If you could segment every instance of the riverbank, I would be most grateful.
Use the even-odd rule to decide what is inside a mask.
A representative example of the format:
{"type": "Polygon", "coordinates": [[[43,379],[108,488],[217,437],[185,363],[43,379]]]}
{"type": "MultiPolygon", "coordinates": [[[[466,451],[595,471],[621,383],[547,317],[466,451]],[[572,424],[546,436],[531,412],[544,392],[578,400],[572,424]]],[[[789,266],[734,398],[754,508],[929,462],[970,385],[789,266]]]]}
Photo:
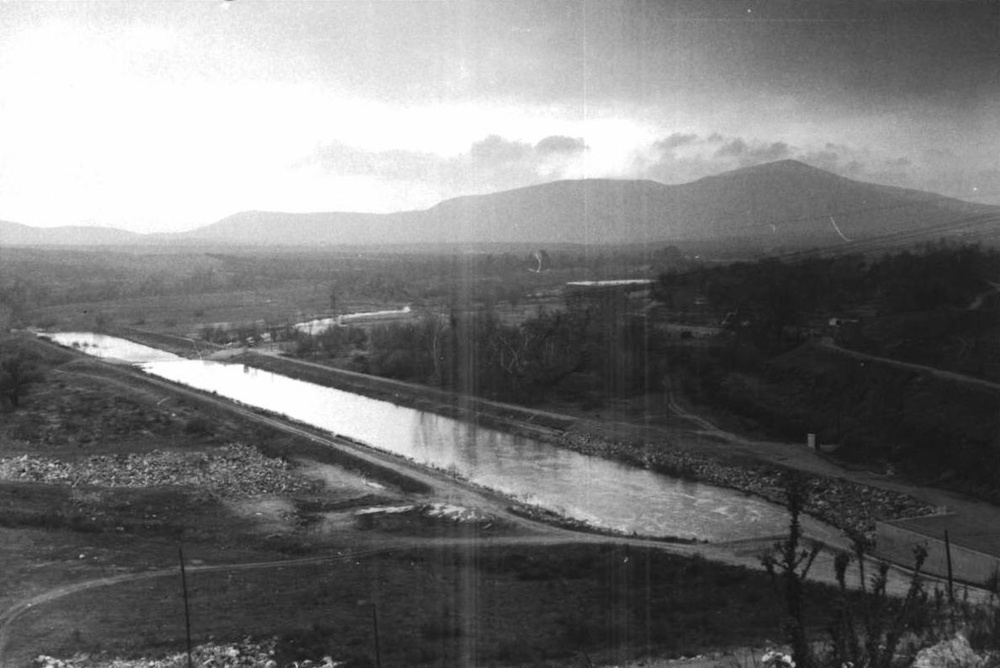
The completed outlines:
{"type": "Polygon", "coordinates": [[[298,380],[353,393],[403,406],[469,422],[511,433],[546,440],[571,428],[576,421],[573,417],[506,404],[502,404],[466,395],[460,395],[427,386],[421,386],[317,364],[282,356],[248,350],[232,357],[228,361],[279,374],[298,380]]]}
{"type": "MultiPolygon", "coordinates": [[[[674,477],[730,489],[781,505],[785,503],[787,477],[796,467],[779,465],[762,458],[734,456],[730,450],[718,448],[692,448],[687,432],[678,430],[635,429],[616,420],[611,430],[604,429],[607,423],[499,403],[338,369],[261,352],[238,349],[226,351],[226,361],[296,379],[526,437],[584,454],[622,463],[674,477]]],[[[932,507],[901,491],[865,485],[843,478],[796,471],[808,491],[805,510],[811,516],[852,536],[872,536],[876,519],[893,519],[930,513],[932,507]]],[[[189,340],[172,337],[133,336],[131,340],[148,344],[170,344],[171,349],[187,349],[189,355],[196,346],[189,340]]]]}
{"type": "Polygon", "coordinates": [[[109,333],[109,334],[143,345],[159,349],[185,358],[194,359],[200,358],[226,348],[207,341],[190,339],[182,336],[157,332],[153,332],[131,328],[121,328],[109,333]]]}
{"type": "MultiPolygon", "coordinates": [[[[578,452],[618,460],[665,474],[732,489],[782,505],[786,503],[785,480],[794,469],[772,465],[744,463],[740,465],[727,464],[711,457],[675,448],[665,449],[658,443],[623,440],[616,441],[575,433],[566,433],[559,439],[560,445],[578,452]]],[[[931,513],[932,507],[906,494],[859,484],[844,479],[819,476],[799,471],[795,472],[805,485],[807,492],[805,507],[806,513],[851,535],[872,537],[876,519],[911,517],[931,513]]]]}
{"type": "MultiPolygon", "coordinates": [[[[562,520],[553,523],[549,517],[538,519],[561,527],[609,536],[616,535],[624,538],[638,534],[672,542],[684,542],[688,539],[705,538],[716,541],[733,539],[734,535],[719,526],[719,516],[703,510],[677,517],[675,523],[662,524],[658,519],[642,520],[632,525],[633,511],[663,494],[683,503],[684,490],[673,489],[684,484],[677,481],[657,481],[641,471],[622,471],[621,467],[606,460],[587,463],[587,457],[560,455],[554,445],[545,444],[550,453],[560,456],[572,480],[592,475],[591,495],[603,494],[617,505],[617,510],[608,515],[606,504],[596,504],[574,493],[575,484],[551,487],[545,478],[532,479],[539,471],[529,465],[510,481],[522,481],[499,491],[465,476],[466,470],[449,459],[414,457],[414,453],[392,447],[378,448],[379,444],[399,443],[400,434],[390,431],[378,435],[368,433],[362,425],[363,436],[358,436],[349,423],[333,421],[324,429],[308,425],[315,423],[296,412],[294,404],[276,407],[276,413],[257,407],[266,405],[245,397],[250,403],[241,407],[231,406],[228,410],[252,415],[260,424],[299,434],[308,433],[334,452],[347,451],[362,459],[379,461],[383,469],[393,469],[410,477],[434,479],[428,483],[434,488],[441,482],[453,490],[457,481],[461,481],[461,487],[489,497],[506,512],[511,512],[510,506],[538,505],[554,509],[561,515],[571,515],[582,521],[562,520]],[[634,487],[628,485],[621,496],[619,473],[635,474],[644,493],[637,494],[634,487]],[[345,428],[357,438],[349,438],[338,431],[331,441],[329,429],[345,428]],[[575,509],[571,514],[563,510],[565,502],[575,509]],[[593,517],[610,517],[605,525],[593,517]],[[288,413],[299,416],[304,422],[288,417],[288,413]],[[369,455],[373,449],[381,452],[369,455]]],[[[126,376],[141,380],[142,384],[171,389],[180,395],[194,399],[214,412],[230,403],[204,391],[222,387],[211,383],[190,387],[177,379],[157,378],[130,367],[106,365],[96,361],[87,365],[94,371],[100,369],[120,379],[126,376]]],[[[705,491],[711,494],[721,494],[726,500],[718,502],[723,507],[762,523],[768,535],[776,535],[784,529],[785,521],[780,509],[753,502],[748,510],[740,497],[717,490],[705,491]]],[[[382,416],[374,419],[381,424],[398,424],[399,416],[389,403],[341,392],[340,406],[349,413],[370,410],[382,416]],[[348,407],[350,395],[370,408],[348,407]]],[[[195,372],[197,376],[212,370],[233,376],[241,386],[256,377],[245,378],[248,369],[215,361],[207,366],[197,362],[182,361],[175,363],[195,372]]],[[[283,449],[275,450],[277,438],[257,438],[254,442],[271,455],[289,456],[283,449]]],[[[521,460],[520,454],[509,450],[516,447],[519,439],[502,436],[510,461],[521,460]]],[[[455,439],[451,427],[446,426],[432,441],[455,439]]],[[[316,386],[320,392],[306,401],[306,405],[322,405],[322,390],[316,386]]],[[[114,349],[112,339],[102,339],[99,344],[104,353],[114,349]]],[[[819,535],[831,535],[829,527],[816,526],[819,535]]],[[[263,387],[266,397],[273,392],[270,383],[263,387]]],[[[500,436],[500,431],[486,430],[493,437],[500,436]]],[[[401,439],[405,441],[413,435],[407,430],[401,439]]],[[[165,369],[174,368],[174,363],[166,362],[165,369]]],[[[329,410],[322,410],[319,415],[327,415],[329,410]]],[[[295,383],[283,375],[287,383],[295,383]]]]}
{"type": "MultiPolygon", "coordinates": [[[[655,439],[621,438],[613,439],[588,432],[577,418],[456,395],[436,389],[365,375],[283,357],[248,352],[232,358],[234,362],[297,379],[471,422],[511,433],[523,435],[584,454],[618,461],[668,475],[728,488],[779,504],[785,504],[784,479],[794,468],[761,462],[721,460],[715,453],[700,453],[681,446],[667,434],[657,434],[655,439]]],[[[851,535],[871,536],[876,519],[911,517],[931,512],[930,506],[904,493],[860,484],[844,479],[799,472],[808,490],[806,513],[851,535]]]]}

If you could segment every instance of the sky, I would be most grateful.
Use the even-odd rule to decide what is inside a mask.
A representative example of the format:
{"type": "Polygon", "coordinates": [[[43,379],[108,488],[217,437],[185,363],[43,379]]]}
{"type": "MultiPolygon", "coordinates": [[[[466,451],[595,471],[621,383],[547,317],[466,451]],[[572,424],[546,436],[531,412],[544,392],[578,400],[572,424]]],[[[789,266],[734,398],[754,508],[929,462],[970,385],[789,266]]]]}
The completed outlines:
{"type": "Polygon", "coordinates": [[[570,178],[642,178],[673,184],[773,160],[796,159],[853,179],[936,192],[972,201],[1000,203],[1000,3],[968,0],[627,0],[381,0],[0,0],[0,219],[36,226],[103,225],[139,232],[183,232],[245,210],[384,212],[427,208],[444,199],[570,178]]]}

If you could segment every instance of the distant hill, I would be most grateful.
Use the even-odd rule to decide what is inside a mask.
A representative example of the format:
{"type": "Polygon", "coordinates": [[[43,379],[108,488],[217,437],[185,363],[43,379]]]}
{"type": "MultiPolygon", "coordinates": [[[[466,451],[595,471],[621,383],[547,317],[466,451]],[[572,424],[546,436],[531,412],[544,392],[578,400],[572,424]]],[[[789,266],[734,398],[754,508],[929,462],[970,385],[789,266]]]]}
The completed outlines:
{"type": "Polygon", "coordinates": [[[0,246],[43,246],[54,245],[65,246],[120,245],[140,243],[144,236],[115,228],[82,226],[65,226],[49,228],[39,228],[0,220],[0,246]]]}
{"type": "Polygon", "coordinates": [[[1000,214],[1000,208],[974,204],[925,192],[871,184],[848,179],[790,160],[736,170],[685,184],[669,185],[643,180],[565,180],[484,195],[462,197],[444,201],[427,210],[386,214],[245,212],[237,214],[187,235],[208,240],[251,244],[268,243],[341,244],[510,243],[557,244],[641,244],[677,241],[740,240],[779,246],[802,245],[830,246],[868,238],[927,230],[947,232],[948,226],[977,214],[1000,214]]]}
{"type": "Polygon", "coordinates": [[[181,238],[234,244],[299,245],[372,243],[373,231],[388,230],[391,219],[404,214],[332,213],[292,213],[249,211],[231,215],[217,222],[177,236],[181,238]]]}
{"type": "MultiPolygon", "coordinates": [[[[148,235],[147,241],[159,243],[211,243],[215,245],[308,245],[527,244],[536,246],[562,244],[647,244],[686,241],[730,241],[762,248],[827,247],[878,239],[915,239],[924,235],[935,237],[961,230],[973,236],[996,235],[1000,224],[1000,207],[973,204],[930,193],[854,181],[798,162],[788,160],[731,171],[684,184],[668,185],[646,180],[565,180],[489,194],[448,199],[426,210],[383,214],[347,213],[287,213],[254,211],[238,213],[188,233],[173,235],[148,235]]],[[[18,241],[26,235],[8,237],[0,227],[0,244],[43,243],[18,241]]]]}

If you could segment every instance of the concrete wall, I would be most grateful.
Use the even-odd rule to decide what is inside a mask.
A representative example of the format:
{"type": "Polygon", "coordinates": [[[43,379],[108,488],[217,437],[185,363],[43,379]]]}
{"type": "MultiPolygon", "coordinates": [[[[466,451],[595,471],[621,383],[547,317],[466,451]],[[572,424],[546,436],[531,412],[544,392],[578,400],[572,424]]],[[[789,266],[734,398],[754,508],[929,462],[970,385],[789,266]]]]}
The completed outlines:
{"type": "MultiPolygon", "coordinates": [[[[947,577],[947,559],[943,535],[939,538],[932,538],[923,534],[883,522],[876,522],[876,556],[891,562],[910,568],[915,567],[913,547],[919,544],[924,545],[928,553],[923,569],[925,573],[942,577],[947,577]]],[[[1000,567],[1000,557],[987,554],[957,545],[951,542],[951,556],[954,579],[972,584],[984,584],[1000,567]]]]}

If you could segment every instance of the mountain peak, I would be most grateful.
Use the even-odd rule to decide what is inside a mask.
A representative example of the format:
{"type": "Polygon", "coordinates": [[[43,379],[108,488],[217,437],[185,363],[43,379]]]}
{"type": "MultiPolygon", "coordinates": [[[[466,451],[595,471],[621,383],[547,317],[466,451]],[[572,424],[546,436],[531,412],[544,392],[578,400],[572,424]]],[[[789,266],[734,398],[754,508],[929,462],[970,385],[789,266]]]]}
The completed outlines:
{"type": "Polygon", "coordinates": [[[751,175],[774,176],[795,176],[836,177],[835,174],[794,159],[787,159],[748,166],[706,177],[700,180],[719,179],[726,179],[734,177],[741,177],[751,175]]]}

